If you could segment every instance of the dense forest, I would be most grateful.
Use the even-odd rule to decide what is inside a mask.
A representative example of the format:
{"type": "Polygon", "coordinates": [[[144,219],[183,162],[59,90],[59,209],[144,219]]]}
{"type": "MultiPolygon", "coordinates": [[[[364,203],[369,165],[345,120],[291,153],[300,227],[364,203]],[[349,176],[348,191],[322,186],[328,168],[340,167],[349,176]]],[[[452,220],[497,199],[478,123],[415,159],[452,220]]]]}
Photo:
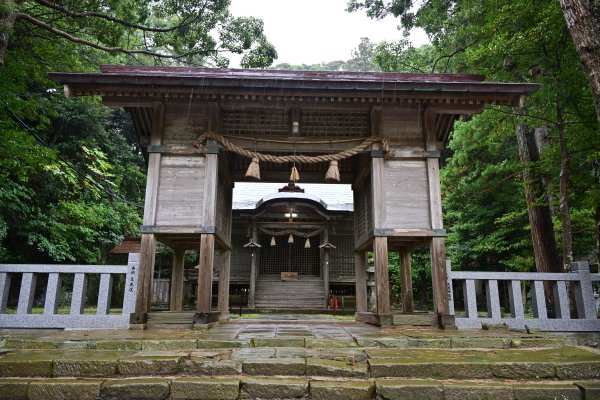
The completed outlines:
{"type": "MultiPolygon", "coordinates": [[[[364,37],[349,60],[330,61],[314,65],[272,64],[278,54],[263,33],[262,20],[249,17],[237,18],[228,13],[229,0],[208,0],[148,2],[137,0],[99,2],[75,0],[65,4],[44,0],[24,1],[0,0],[0,262],[66,262],[99,263],[106,261],[107,251],[124,237],[138,235],[145,185],[145,164],[127,113],[101,106],[98,99],[66,99],[57,86],[46,77],[49,71],[94,71],[102,63],[133,64],[228,66],[227,54],[243,54],[241,63],[244,68],[475,73],[486,75],[487,80],[540,83],[540,89],[519,108],[489,107],[483,114],[457,122],[443,158],[442,183],[449,258],[456,269],[523,270],[563,270],[573,259],[597,260],[600,249],[600,140],[598,94],[589,71],[600,74],[586,57],[589,45],[575,45],[572,21],[567,25],[570,1],[429,1],[419,8],[408,1],[348,1],[348,12],[364,12],[374,19],[393,14],[406,32],[415,27],[424,29],[432,44],[415,48],[406,40],[375,43],[364,37]],[[547,217],[544,241],[532,241],[531,226],[538,214],[547,217]]],[[[416,299],[426,298],[431,274],[425,253],[414,253],[413,257],[416,299]]],[[[596,28],[600,25],[600,11],[591,10],[596,28]]],[[[392,255],[391,270],[397,271],[397,255],[392,255]]]]}

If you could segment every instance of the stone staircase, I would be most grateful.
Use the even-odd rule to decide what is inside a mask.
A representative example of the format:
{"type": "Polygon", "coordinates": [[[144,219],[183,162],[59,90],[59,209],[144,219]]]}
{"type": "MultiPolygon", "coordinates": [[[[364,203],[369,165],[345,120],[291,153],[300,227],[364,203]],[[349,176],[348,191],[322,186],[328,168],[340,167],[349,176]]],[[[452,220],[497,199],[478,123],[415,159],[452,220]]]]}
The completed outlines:
{"type": "Polygon", "coordinates": [[[6,336],[0,341],[0,399],[258,399],[283,399],[300,398],[323,399],[444,399],[448,400],[487,399],[600,399],[600,355],[597,348],[566,345],[582,343],[555,337],[539,337],[527,335],[450,335],[433,331],[421,336],[404,336],[367,335],[350,339],[287,336],[301,331],[293,326],[277,327],[283,337],[260,337],[266,328],[256,326],[239,335],[227,335],[222,332],[235,332],[238,327],[226,326],[213,335],[195,331],[168,330],[139,332],[117,332],[113,335],[66,333],[57,338],[35,339],[6,336]]]}
{"type": "Polygon", "coordinates": [[[262,277],[256,282],[255,303],[256,308],[275,309],[324,309],[324,287],[323,280],[319,278],[306,277],[302,277],[297,281],[281,281],[277,275],[273,277],[262,277]]]}

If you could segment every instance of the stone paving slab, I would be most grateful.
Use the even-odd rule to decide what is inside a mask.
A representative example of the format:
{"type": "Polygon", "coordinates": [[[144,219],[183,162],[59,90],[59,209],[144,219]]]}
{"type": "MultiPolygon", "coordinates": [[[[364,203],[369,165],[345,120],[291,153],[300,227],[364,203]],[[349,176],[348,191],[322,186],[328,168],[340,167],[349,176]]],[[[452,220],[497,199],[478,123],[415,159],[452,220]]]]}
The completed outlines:
{"type": "Polygon", "coordinates": [[[160,400],[167,399],[170,393],[171,381],[167,379],[163,380],[155,378],[138,378],[134,379],[111,380],[103,382],[100,392],[100,398],[103,400],[121,400],[125,399],[148,400],[160,400]]]}
{"type": "Polygon", "coordinates": [[[241,399],[288,399],[308,397],[309,389],[309,380],[301,378],[271,379],[267,378],[249,378],[241,381],[240,396],[241,399]]]}
{"type": "Polygon", "coordinates": [[[310,382],[310,398],[313,399],[336,400],[362,400],[373,399],[375,392],[375,387],[374,382],[370,381],[320,381],[316,380],[310,382]]]}
{"type": "Polygon", "coordinates": [[[569,382],[545,381],[524,382],[516,381],[473,380],[461,381],[454,380],[374,378],[366,379],[283,377],[163,377],[141,377],[143,378],[75,379],[64,378],[60,379],[0,379],[0,399],[22,400],[83,399],[139,399],[148,400],[183,399],[283,399],[287,398],[334,399],[379,399],[451,399],[455,400],[474,399],[507,399],[514,400],[551,399],[571,400],[578,399],[593,400],[599,398],[600,380],[569,382]]]}
{"type": "Polygon", "coordinates": [[[84,380],[86,381],[67,379],[63,380],[59,379],[30,382],[27,392],[30,399],[58,400],[69,399],[92,400],[96,400],[99,395],[102,383],[100,380],[84,380]]]}

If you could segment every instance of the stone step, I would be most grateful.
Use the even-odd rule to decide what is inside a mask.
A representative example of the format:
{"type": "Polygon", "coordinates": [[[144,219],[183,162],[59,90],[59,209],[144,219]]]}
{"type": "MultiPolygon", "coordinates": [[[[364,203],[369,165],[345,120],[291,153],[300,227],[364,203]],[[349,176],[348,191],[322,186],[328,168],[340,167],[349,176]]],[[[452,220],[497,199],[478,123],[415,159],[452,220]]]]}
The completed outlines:
{"type": "Polygon", "coordinates": [[[280,342],[266,341],[271,347],[195,349],[196,342],[190,341],[188,350],[167,350],[168,345],[140,351],[131,350],[111,351],[85,350],[6,350],[0,356],[0,377],[9,378],[43,377],[66,378],[94,378],[158,376],[165,375],[222,376],[294,376],[350,378],[465,379],[537,380],[542,379],[567,381],[600,379],[600,354],[594,350],[574,347],[541,349],[483,350],[343,348],[333,348],[322,342],[313,348],[297,347],[275,347],[284,344],[306,345],[307,340],[303,338],[289,339],[274,338],[280,342]]]}
{"type": "Polygon", "coordinates": [[[525,399],[541,399],[586,400],[597,399],[600,394],[600,381],[578,381],[566,382],[538,381],[534,383],[479,381],[373,379],[317,379],[289,377],[144,377],[133,379],[0,379],[0,400],[65,399],[162,399],[185,400],[238,399],[289,399],[293,398],[342,400],[401,399],[440,399],[453,400],[486,399],[512,400],[525,399]]]}
{"type": "MultiPolygon", "coordinates": [[[[34,339],[14,337],[0,338],[0,351],[7,349],[27,350],[46,349],[129,350],[177,350],[274,346],[276,342],[281,347],[315,347],[315,344],[325,347],[356,347],[377,349],[412,349],[416,348],[431,349],[469,349],[474,348],[495,349],[559,348],[565,346],[565,340],[558,338],[517,336],[513,337],[429,337],[407,337],[357,337],[356,341],[343,339],[279,338],[261,338],[259,332],[256,337],[246,337],[242,339],[190,338],[173,339],[131,338],[120,338],[84,339],[68,340],[34,339]]],[[[294,326],[296,321],[283,321],[287,324],[294,326]]],[[[342,324],[346,321],[335,321],[334,324],[342,324]]],[[[163,332],[174,332],[169,329],[163,332]]]]}

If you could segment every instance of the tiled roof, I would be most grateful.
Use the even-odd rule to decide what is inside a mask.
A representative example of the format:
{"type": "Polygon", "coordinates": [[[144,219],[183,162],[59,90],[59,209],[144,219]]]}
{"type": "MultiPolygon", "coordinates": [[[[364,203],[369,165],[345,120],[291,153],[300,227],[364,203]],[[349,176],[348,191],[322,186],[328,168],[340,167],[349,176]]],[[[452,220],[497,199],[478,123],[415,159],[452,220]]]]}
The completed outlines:
{"type": "MultiPolygon", "coordinates": [[[[327,210],[336,211],[353,211],[353,194],[350,185],[338,184],[299,184],[305,191],[305,193],[285,193],[285,198],[296,197],[300,199],[313,198],[318,198],[322,204],[324,204],[327,210]]],[[[271,195],[278,194],[278,190],[286,183],[236,182],[233,193],[233,209],[235,210],[256,208],[258,202],[263,199],[267,200],[273,197],[278,197],[271,195]]]]}

